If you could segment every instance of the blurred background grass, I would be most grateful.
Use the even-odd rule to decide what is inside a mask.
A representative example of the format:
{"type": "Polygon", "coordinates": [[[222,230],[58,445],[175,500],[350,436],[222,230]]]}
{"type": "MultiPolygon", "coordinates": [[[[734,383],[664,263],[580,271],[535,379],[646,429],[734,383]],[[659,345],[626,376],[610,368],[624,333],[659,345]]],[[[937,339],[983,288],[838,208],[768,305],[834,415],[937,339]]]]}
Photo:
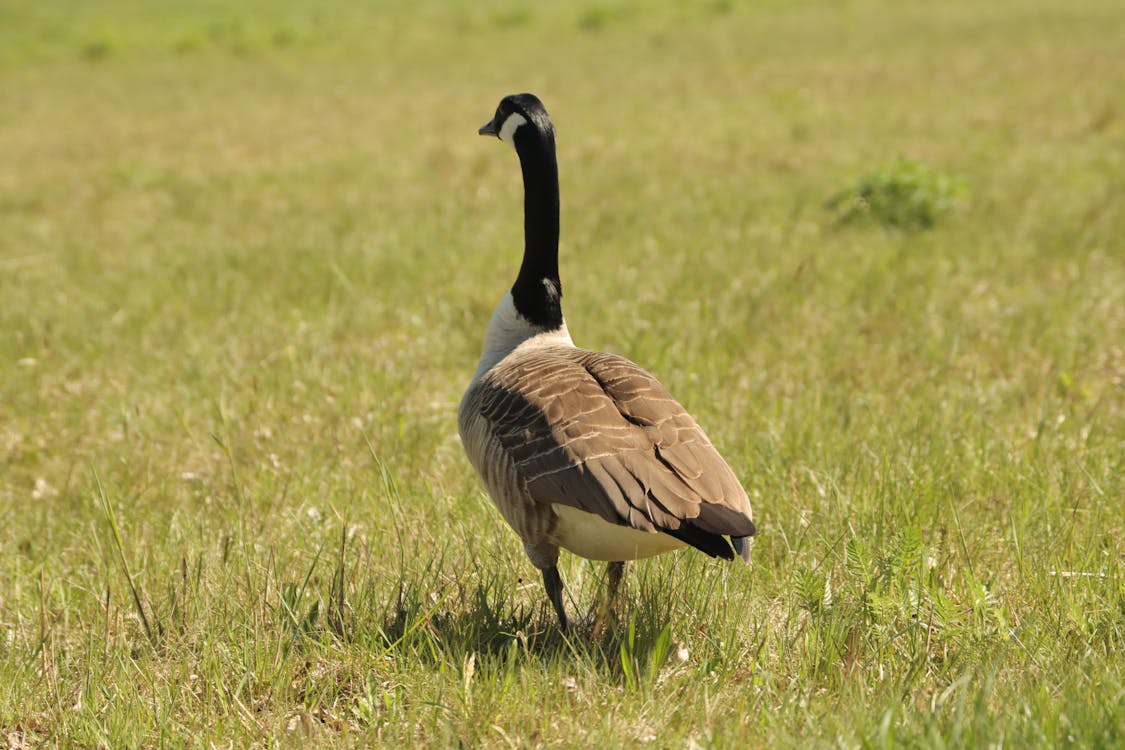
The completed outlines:
{"type": "MultiPolygon", "coordinates": [[[[145,745],[161,743],[674,744],[1114,744],[1121,735],[1123,421],[1123,119],[1125,13],[1113,2],[887,3],[362,3],[4,2],[0,2],[0,627],[0,721],[10,742],[145,745]],[[513,277],[521,244],[519,176],[512,154],[474,134],[502,95],[524,89],[541,95],[559,127],[567,317],[578,344],[623,353],[653,370],[706,427],[751,492],[762,531],[752,571],[721,567],[684,553],[634,567],[618,624],[570,647],[554,636],[534,571],[481,492],[455,438],[454,407],[474,367],[486,317],[513,277]],[[667,628],[675,648],[650,660],[667,628]]],[[[590,606],[599,568],[566,560],[575,607],[590,606]]]]}

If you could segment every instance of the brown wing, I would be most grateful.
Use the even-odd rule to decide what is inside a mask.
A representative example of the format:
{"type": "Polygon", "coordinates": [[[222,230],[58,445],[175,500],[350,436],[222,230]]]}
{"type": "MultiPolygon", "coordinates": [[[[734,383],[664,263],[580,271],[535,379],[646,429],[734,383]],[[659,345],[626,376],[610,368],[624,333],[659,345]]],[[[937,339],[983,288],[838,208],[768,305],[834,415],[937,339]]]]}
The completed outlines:
{"type": "Polygon", "coordinates": [[[653,376],[628,360],[614,355],[553,346],[505,361],[481,380],[481,415],[492,425],[493,433],[513,461],[519,477],[535,501],[568,505],[596,514],[609,521],[642,530],[666,532],[713,555],[731,558],[730,545],[720,536],[745,537],[755,533],[749,501],[738,480],[695,421],[653,376]]]}

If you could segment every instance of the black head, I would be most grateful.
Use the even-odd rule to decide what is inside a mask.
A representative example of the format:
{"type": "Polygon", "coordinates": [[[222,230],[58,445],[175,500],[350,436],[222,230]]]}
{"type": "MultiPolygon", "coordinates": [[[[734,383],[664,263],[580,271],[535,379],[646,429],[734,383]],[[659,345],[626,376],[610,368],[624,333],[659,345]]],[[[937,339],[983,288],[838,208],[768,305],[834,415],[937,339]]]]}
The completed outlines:
{"type": "Polygon", "coordinates": [[[528,93],[508,95],[501,100],[491,121],[478,130],[479,135],[492,135],[514,146],[516,130],[523,132],[528,125],[541,136],[554,140],[554,127],[543,104],[535,95],[528,93]]]}

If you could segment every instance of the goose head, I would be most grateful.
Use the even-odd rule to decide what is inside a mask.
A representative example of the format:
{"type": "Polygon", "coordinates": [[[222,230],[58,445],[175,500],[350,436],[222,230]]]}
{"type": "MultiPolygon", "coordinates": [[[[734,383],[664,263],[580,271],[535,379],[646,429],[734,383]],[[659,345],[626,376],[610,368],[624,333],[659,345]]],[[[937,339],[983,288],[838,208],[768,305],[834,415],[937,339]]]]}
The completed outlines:
{"type": "Polygon", "coordinates": [[[493,136],[519,150],[518,142],[522,142],[530,136],[534,135],[553,144],[554,138],[554,127],[543,104],[535,95],[528,93],[506,95],[500,102],[492,119],[478,130],[479,135],[493,136]]]}

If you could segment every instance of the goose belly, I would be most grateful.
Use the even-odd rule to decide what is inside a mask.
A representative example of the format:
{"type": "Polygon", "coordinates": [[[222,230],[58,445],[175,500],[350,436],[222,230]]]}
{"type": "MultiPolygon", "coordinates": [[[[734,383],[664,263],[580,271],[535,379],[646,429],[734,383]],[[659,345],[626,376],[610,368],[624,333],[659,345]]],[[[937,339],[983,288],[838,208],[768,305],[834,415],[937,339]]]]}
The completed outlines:
{"type": "Polygon", "coordinates": [[[587,559],[605,561],[619,561],[641,559],[684,547],[685,543],[664,533],[643,531],[611,523],[597,515],[568,506],[555,504],[552,508],[558,520],[554,530],[554,535],[559,545],[571,552],[587,559]]]}

